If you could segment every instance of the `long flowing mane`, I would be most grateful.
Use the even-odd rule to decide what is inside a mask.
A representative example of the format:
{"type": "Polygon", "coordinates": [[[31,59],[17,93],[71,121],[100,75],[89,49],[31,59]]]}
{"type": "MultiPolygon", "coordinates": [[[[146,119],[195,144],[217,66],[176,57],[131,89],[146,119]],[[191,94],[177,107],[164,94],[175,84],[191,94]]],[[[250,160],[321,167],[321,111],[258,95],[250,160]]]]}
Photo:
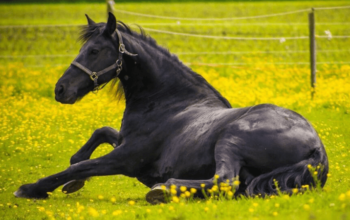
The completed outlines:
{"type": "MultiPolygon", "coordinates": [[[[134,31],[127,25],[121,21],[117,21],[117,27],[120,32],[125,33],[137,39],[146,43],[150,46],[154,48],[158,51],[163,55],[168,58],[185,72],[189,72],[194,77],[196,81],[200,82],[204,86],[210,89],[217,97],[220,100],[228,107],[231,108],[231,106],[228,101],[201,76],[193,71],[179,60],[177,56],[169,52],[169,50],[163,47],[158,45],[155,39],[146,34],[146,33],[142,27],[138,26],[140,33],[134,31]]],[[[97,23],[93,25],[87,25],[82,27],[80,36],[79,38],[83,43],[96,36],[97,36],[103,32],[106,24],[104,23],[97,23]]],[[[117,76],[112,82],[111,88],[115,90],[115,93],[118,100],[120,100],[125,96],[123,86],[117,76]]]]}

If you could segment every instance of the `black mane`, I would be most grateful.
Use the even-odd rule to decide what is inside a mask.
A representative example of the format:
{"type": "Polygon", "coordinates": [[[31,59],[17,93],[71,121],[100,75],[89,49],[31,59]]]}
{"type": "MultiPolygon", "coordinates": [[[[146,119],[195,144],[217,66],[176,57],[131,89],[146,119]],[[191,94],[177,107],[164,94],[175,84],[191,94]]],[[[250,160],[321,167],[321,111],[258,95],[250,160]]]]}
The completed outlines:
{"type": "MultiPolygon", "coordinates": [[[[154,39],[148,35],[146,33],[142,27],[138,26],[140,33],[137,32],[132,30],[129,26],[124,23],[120,21],[117,21],[117,27],[119,31],[126,33],[139,39],[141,39],[146,42],[150,45],[159,49],[166,55],[173,57],[174,57],[174,55],[170,53],[166,48],[160,47],[154,39]]],[[[86,25],[82,26],[81,31],[79,38],[79,40],[83,42],[84,43],[90,39],[97,36],[102,33],[105,27],[106,23],[101,22],[103,23],[96,23],[93,25],[86,25]]]]}
{"type": "MultiPolygon", "coordinates": [[[[198,81],[204,84],[208,88],[213,91],[218,98],[228,107],[230,108],[231,106],[227,100],[216,90],[209,84],[206,81],[203,77],[198,74],[194,72],[180,61],[177,56],[169,52],[169,50],[163,47],[158,45],[155,39],[146,34],[143,28],[139,26],[140,33],[134,31],[127,25],[121,21],[117,21],[117,28],[120,32],[125,33],[138,39],[146,43],[152,47],[155,48],[165,56],[169,58],[173,62],[174,62],[184,70],[184,72],[191,72],[193,77],[198,81]]],[[[81,34],[79,38],[82,42],[85,42],[92,38],[97,36],[103,32],[106,25],[106,23],[96,23],[93,25],[87,25],[82,27],[81,34]]],[[[111,89],[115,90],[115,95],[116,93],[117,100],[121,100],[125,96],[123,86],[117,76],[112,82],[111,89]]]]}

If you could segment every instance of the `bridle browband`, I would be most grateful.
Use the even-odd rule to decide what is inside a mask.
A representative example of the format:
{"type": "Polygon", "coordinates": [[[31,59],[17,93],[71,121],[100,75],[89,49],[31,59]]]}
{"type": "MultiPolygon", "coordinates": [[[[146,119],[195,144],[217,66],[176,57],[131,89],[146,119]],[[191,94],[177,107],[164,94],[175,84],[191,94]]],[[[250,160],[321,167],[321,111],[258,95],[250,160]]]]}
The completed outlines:
{"type": "Polygon", "coordinates": [[[108,67],[100,71],[96,72],[90,70],[74,60],[71,64],[77,67],[89,75],[91,80],[94,82],[94,89],[91,91],[96,92],[102,89],[107,83],[101,86],[99,86],[97,81],[99,76],[100,76],[116,68],[116,72],[117,76],[115,77],[118,77],[122,69],[122,57],[124,53],[130,56],[137,56],[137,54],[134,54],[129,52],[125,49],[125,45],[123,43],[122,37],[117,28],[115,31],[117,33],[119,41],[119,47],[118,45],[119,54],[118,58],[115,63],[108,67]]]}

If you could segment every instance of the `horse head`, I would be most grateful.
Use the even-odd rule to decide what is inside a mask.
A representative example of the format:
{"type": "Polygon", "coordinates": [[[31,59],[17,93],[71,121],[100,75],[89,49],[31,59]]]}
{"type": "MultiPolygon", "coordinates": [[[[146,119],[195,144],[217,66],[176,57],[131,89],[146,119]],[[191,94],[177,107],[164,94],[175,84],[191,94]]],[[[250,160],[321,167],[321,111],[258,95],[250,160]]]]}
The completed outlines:
{"type": "Polygon", "coordinates": [[[85,42],[81,48],[78,55],[56,84],[55,91],[55,96],[56,100],[62,103],[69,104],[75,103],[78,99],[83,97],[91,91],[96,91],[102,88],[107,83],[118,76],[122,69],[123,61],[123,53],[127,54],[131,56],[136,56],[136,54],[129,53],[125,48],[121,34],[117,29],[116,18],[112,13],[109,13],[107,24],[103,23],[96,23],[86,15],[88,24],[84,29],[81,37],[85,42]]]}

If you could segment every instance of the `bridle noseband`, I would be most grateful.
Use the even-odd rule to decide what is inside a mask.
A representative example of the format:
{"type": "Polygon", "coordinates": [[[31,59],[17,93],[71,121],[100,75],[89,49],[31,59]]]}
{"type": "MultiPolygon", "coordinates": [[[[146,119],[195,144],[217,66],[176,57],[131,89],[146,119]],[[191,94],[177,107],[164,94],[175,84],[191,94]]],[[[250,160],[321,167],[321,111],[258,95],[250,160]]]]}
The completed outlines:
{"type": "Polygon", "coordinates": [[[100,76],[116,68],[116,72],[117,76],[115,77],[118,77],[122,69],[122,57],[124,53],[130,56],[137,56],[137,54],[134,54],[129,52],[125,49],[125,45],[123,43],[122,37],[117,28],[115,31],[117,33],[119,41],[119,47],[118,45],[119,54],[118,58],[115,63],[108,67],[100,71],[96,72],[90,70],[74,60],[71,64],[77,67],[89,75],[91,80],[94,82],[94,87],[93,92],[97,92],[97,91],[102,89],[107,83],[101,86],[99,86],[97,81],[99,76],[100,76]]]}

